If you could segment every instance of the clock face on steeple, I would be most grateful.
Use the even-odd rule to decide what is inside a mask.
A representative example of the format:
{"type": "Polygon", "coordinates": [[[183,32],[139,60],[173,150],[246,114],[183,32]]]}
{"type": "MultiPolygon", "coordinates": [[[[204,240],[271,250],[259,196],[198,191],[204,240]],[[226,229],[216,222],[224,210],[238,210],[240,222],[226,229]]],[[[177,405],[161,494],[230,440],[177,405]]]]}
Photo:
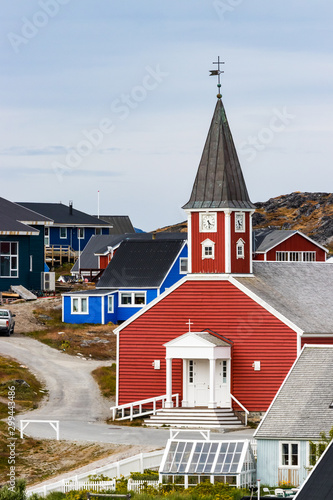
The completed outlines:
{"type": "Polygon", "coordinates": [[[217,230],[217,220],[216,213],[206,212],[207,213],[201,212],[200,211],[199,222],[199,231],[202,232],[216,232],[217,230]]]}

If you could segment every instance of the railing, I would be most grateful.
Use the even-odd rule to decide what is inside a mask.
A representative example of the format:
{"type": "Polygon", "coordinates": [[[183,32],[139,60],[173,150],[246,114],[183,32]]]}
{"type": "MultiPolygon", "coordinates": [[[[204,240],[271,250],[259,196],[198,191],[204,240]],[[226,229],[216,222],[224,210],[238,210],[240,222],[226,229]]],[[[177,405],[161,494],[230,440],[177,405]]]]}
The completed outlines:
{"type": "Polygon", "coordinates": [[[127,486],[127,490],[130,491],[135,491],[133,492],[139,493],[147,487],[152,487],[156,489],[159,487],[159,480],[134,480],[130,478],[128,481],[127,486]]]}
{"type": "Polygon", "coordinates": [[[247,425],[247,417],[249,413],[249,412],[231,393],[230,395],[232,400],[239,406],[244,410],[245,414],[245,421],[244,423],[246,427],[247,425]]]}
{"type": "Polygon", "coordinates": [[[113,478],[122,476],[126,477],[130,476],[131,472],[138,472],[143,473],[145,469],[150,469],[159,468],[164,453],[164,449],[149,453],[142,453],[92,470],[79,474],[73,476],[65,480],[57,481],[50,484],[32,487],[27,489],[27,496],[30,497],[34,493],[45,496],[52,491],[62,491],[71,484],[73,485],[73,489],[85,489],[84,485],[90,484],[101,485],[101,489],[112,489],[113,480],[108,481],[92,482],[89,476],[101,475],[113,478]],[[111,483],[111,486],[106,486],[107,483],[111,483]]]}
{"type": "Polygon", "coordinates": [[[59,259],[61,265],[64,258],[69,262],[73,259],[74,262],[76,256],[76,252],[74,251],[70,245],[53,245],[51,246],[46,246],[45,249],[45,260],[51,260],[52,266],[54,263],[54,261],[59,259]]]}
{"type": "MultiPolygon", "coordinates": [[[[121,420],[130,419],[131,421],[135,418],[151,414],[155,415],[157,411],[157,402],[161,401],[161,407],[163,408],[168,395],[160,396],[142,400],[126,404],[112,407],[110,409],[112,412],[112,419],[115,420],[119,410],[121,413],[121,417],[117,418],[117,420],[121,420]],[[153,408],[143,409],[143,407],[152,403],[153,404],[153,408]],[[125,411],[129,409],[129,413],[127,416],[125,411]],[[135,407],[138,407],[138,411],[134,411],[135,407]]],[[[179,394],[173,394],[171,399],[175,399],[175,407],[179,407],[179,394]]]]}

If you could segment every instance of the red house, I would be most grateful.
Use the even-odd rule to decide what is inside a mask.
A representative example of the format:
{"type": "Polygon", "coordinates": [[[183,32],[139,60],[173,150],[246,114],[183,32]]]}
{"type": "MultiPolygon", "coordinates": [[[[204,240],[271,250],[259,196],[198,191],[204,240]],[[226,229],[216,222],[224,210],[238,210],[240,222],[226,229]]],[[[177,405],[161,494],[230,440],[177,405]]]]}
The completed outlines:
{"type": "Polygon", "coordinates": [[[318,262],[267,262],[252,262],[252,215],[255,209],[249,197],[221,98],[217,102],[190,199],[184,207],[188,217],[189,262],[187,275],[116,330],[118,345],[117,405],[159,396],[166,395],[165,410],[155,417],[155,425],[172,422],[170,414],[181,411],[175,405],[173,394],[179,394],[179,407],[191,409],[204,409],[203,424],[207,423],[207,408],[221,426],[218,409],[239,410],[253,414],[265,412],[296,358],[304,343],[333,343],[333,320],[330,312],[333,308],[333,266],[318,262]]]}

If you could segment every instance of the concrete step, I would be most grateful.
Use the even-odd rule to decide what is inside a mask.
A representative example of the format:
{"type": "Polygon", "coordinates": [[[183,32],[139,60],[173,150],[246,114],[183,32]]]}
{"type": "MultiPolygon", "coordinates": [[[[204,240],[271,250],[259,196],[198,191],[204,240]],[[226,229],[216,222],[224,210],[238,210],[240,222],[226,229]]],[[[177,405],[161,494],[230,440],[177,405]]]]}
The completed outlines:
{"type": "Polygon", "coordinates": [[[204,408],[175,408],[173,409],[163,409],[158,411],[157,414],[152,416],[144,421],[147,426],[152,426],[159,427],[164,426],[181,427],[196,428],[194,427],[207,428],[214,428],[218,429],[225,428],[239,428],[243,426],[243,424],[237,417],[231,409],[225,408],[210,409],[204,408]]]}

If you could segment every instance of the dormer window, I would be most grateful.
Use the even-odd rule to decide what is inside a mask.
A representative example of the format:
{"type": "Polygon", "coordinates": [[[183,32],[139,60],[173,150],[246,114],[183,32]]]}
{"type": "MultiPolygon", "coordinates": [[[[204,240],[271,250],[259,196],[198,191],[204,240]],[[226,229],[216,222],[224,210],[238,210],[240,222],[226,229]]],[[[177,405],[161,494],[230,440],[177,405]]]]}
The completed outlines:
{"type": "Polygon", "coordinates": [[[245,254],[244,247],[245,243],[243,239],[240,238],[237,242],[236,247],[236,258],[239,259],[243,259],[245,258],[245,254]]]}
{"type": "Polygon", "coordinates": [[[201,243],[202,247],[202,259],[206,259],[210,258],[211,259],[215,259],[215,242],[209,239],[206,239],[201,243]]]}

